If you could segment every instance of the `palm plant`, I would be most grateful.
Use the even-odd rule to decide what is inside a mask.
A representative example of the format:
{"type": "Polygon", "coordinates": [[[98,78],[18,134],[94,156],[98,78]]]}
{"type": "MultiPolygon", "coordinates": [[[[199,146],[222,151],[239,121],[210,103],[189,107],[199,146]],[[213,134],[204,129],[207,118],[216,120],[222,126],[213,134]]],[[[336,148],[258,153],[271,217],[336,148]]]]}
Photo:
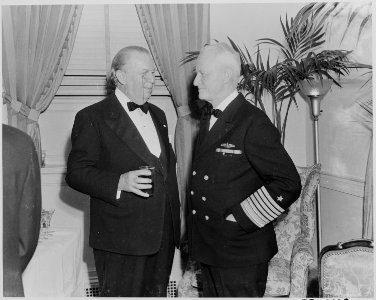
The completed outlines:
{"type": "Polygon", "coordinates": [[[343,13],[347,13],[347,20],[345,29],[342,34],[341,38],[341,42],[343,41],[349,31],[350,28],[358,26],[357,43],[364,32],[367,25],[371,24],[372,17],[371,13],[372,7],[371,1],[359,4],[355,4],[351,2],[332,2],[310,3],[306,5],[297,13],[296,20],[291,31],[298,31],[300,26],[305,26],[305,22],[309,19],[313,23],[325,25],[325,31],[332,22],[340,17],[343,13]],[[359,25],[355,25],[358,18],[361,21],[359,25]]]}
{"type": "MultiPolygon", "coordinates": [[[[327,23],[331,16],[336,16],[342,11],[342,7],[335,3],[318,3],[305,5],[295,16],[289,20],[286,15],[284,22],[280,18],[280,22],[285,40],[281,42],[274,39],[266,38],[259,39],[254,59],[246,47],[242,50],[232,39],[228,38],[231,45],[240,55],[242,66],[242,79],[237,88],[255,105],[267,113],[263,99],[266,93],[272,97],[271,106],[272,114],[270,118],[281,134],[281,141],[283,144],[285,140],[287,120],[292,103],[297,107],[296,95],[300,89],[299,84],[301,80],[326,77],[333,80],[334,84],[340,87],[339,77],[348,75],[351,68],[371,68],[371,66],[353,62],[350,59],[351,51],[341,50],[324,50],[318,53],[317,52],[326,40],[325,35],[327,23]],[[259,45],[269,45],[278,50],[281,56],[275,63],[271,63],[270,50],[265,61],[262,55],[259,45]]],[[[181,59],[183,63],[193,60],[197,57],[199,51],[187,52],[187,57],[181,59]]],[[[368,21],[361,24],[359,34],[364,28],[368,21]]],[[[356,16],[357,10],[351,14],[351,20],[356,16]]]]}
{"type": "Polygon", "coordinates": [[[229,38],[231,44],[240,54],[242,62],[243,78],[239,85],[239,90],[246,91],[244,95],[253,94],[252,102],[266,112],[262,98],[266,93],[272,96],[272,114],[271,119],[281,134],[281,141],[283,144],[285,140],[287,120],[290,108],[293,102],[297,108],[296,94],[299,92],[299,81],[306,79],[311,79],[313,74],[318,74],[319,79],[325,77],[332,79],[335,84],[341,86],[334,74],[339,77],[347,75],[349,72],[350,62],[348,56],[351,51],[337,50],[324,50],[317,54],[313,52],[325,43],[325,38],[324,27],[321,23],[317,25],[306,20],[305,26],[301,26],[298,30],[293,31],[294,25],[297,21],[294,17],[289,21],[286,15],[285,23],[280,19],[281,26],[283,30],[284,38],[284,43],[268,38],[259,39],[255,62],[253,60],[247,48],[243,51],[229,38]],[[282,55],[282,60],[272,65],[270,63],[270,50],[265,64],[260,51],[260,44],[267,44],[277,48],[282,55]]]}
{"type": "MultiPolygon", "coordinates": [[[[372,12],[372,5],[371,1],[358,4],[353,2],[336,2],[314,3],[310,3],[306,5],[298,12],[291,30],[292,32],[299,31],[301,27],[304,27],[307,20],[312,23],[321,24],[324,28],[326,33],[330,32],[329,27],[334,22],[342,19],[343,15],[347,15],[347,21],[346,19],[344,30],[341,35],[340,44],[341,44],[347,35],[351,32],[350,28],[357,30],[356,43],[357,44],[364,33],[367,32],[366,28],[371,25],[372,17],[371,10],[372,12]]],[[[368,77],[362,88],[372,81],[372,70],[365,73],[368,77]]],[[[354,65],[356,67],[372,69],[372,66],[365,64],[358,63],[354,65]]]]}

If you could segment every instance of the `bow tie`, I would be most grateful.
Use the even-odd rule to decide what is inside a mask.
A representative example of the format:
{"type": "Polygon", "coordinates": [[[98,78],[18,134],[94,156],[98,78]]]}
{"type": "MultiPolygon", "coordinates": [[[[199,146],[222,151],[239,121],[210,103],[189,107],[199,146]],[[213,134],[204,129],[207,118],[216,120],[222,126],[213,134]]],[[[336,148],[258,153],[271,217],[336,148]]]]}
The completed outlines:
{"type": "Polygon", "coordinates": [[[133,111],[138,108],[140,108],[146,115],[149,109],[149,105],[146,101],[144,104],[140,105],[137,104],[133,102],[127,102],[128,109],[131,111],[133,111]]]}
{"type": "Polygon", "coordinates": [[[211,104],[207,104],[209,105],[206,105],[205,110],[205,115],[212,115],[217,118],[218,118],[222,115],[222,111],[219,109],[213,109],[213,106],[211,104]]]}

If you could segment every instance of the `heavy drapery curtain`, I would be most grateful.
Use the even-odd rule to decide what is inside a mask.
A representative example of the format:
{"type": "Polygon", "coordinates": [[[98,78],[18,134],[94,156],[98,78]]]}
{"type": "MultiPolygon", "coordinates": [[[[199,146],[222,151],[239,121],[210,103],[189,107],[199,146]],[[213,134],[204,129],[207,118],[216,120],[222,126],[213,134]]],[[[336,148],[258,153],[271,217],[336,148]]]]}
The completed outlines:
{"type": "Polygon", "coordinates": [[[210,40],[209,23],[209,4],[153,4],[151,5],[136,5],[137,10],[144,34],[158,69],[171,95],[176,108],[178,117],[175,132],[175,148],[177,156],[178,176],[179,189],[182,208],[182,233],[184,233],[185,225],[186,190],[190,172],[193,146],[193,140],[197,132],[198,121],[192,115],[191,105],[196,96],[193,89],[194,69],[194,62],[192,62],[181,65],[180,60],[186,56],[186,51],[196,51],[202,48],[210,40]]]}
{"type": "Polygon", "coordinates": [[[8,124],[25,132],[31,136],[35,144],[38,155],[41,162],[41,140],[38,119],[40,114],[48,108],[60,85],[67,67],[72,50],[83,6],[71,5],[33,5],[29,6],[2,6],[2,56],[3,66],[2,70],[3,82],[3,100],[7,105],[7,114],[8,124]]]}

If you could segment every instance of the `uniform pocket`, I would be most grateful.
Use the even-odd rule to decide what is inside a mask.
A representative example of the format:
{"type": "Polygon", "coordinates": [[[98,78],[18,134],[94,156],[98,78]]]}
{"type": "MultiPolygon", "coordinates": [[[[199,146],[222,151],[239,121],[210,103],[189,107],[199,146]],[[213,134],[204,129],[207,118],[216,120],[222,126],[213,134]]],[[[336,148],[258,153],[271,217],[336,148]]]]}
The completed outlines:
{"type": "Polygon", "coordinates": [[[216,166],[215,175],[213,179],[213,183],[228,183],[232,181],[235,174],[236,174],[236,170],[235,169],[247,163],[247,158],[243,155],[245,154],[230,154],[232,155],[227,154],[223,155],[222,153],[216,153],[216,166]]]}
{"type": "Polygon", "coordinates": [[[228,221],[230,220],[224,220],[223,223],[223,231],[225,235],[228,240],[237,241],[241,241],[247,238],[248,232],[247,232],[240,226],[238,222],[228,221]]]}

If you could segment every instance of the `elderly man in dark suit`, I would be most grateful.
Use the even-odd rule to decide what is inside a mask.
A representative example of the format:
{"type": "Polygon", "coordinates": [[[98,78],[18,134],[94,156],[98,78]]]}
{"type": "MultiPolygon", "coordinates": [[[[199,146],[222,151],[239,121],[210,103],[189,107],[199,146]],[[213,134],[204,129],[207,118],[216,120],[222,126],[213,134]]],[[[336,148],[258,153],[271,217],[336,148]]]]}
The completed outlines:
{"type": "Polygon", "coordinates": [[[73,188],[90,196],[90,233],[89,242],[94,251],[94,257],[101,290],[101,296],[141,297],[146,296],[166,296],[169,277],[171,271],[175,247],[180,243],[180,204],[176,176],[176,162],[174,153],[168,138],[167,122],[164,112],[154,105],[147,103],[153,90],[155,66],[149,53],[144,47],[130,46],[120,50],[113,59],[111,77],[117,89],[105,99],[78,112],[75,119],[71,135],[72,149],[68,159],[66,181],[73,188]],[[138,170],[143,165],[153,166],[155,171],[152,179],[148,178],[150,170],[138,170]],[[153,184],[154,191],[152,195],[146,192],[153,184]]]}
{"type": "Polygon", "coordinates": [[[22,281],[22,274],[32,257],[37,246],[40,228],[41,208],[41,183],[39,162],[32,139],[28,135],[17,129],[3,124],[2,127],[2,148],[3,156],[2,160],[3,170],[3,295],[6,297],[24,297],[24,291],[22,281]]]}
{"type": "Polygon", "coordinates": [[[280,135],[267,116],[238,93],[236,88],[240,78],[240,57],[228,44],[219,43],[214,45],[204,47],[200,52],[197,62],[194,85],[198,87],[200,99],[208,102],[200,124],[200,129],[193,159],[189,208],[189,246],[192,258],[201,263],[204,297],[262,297],[265,291],[269,260],[277,253],[277,245],[272,221],[280,215],[299,197],[301,188],[299,175],[291,159],[280,142],[280,135]]]}

